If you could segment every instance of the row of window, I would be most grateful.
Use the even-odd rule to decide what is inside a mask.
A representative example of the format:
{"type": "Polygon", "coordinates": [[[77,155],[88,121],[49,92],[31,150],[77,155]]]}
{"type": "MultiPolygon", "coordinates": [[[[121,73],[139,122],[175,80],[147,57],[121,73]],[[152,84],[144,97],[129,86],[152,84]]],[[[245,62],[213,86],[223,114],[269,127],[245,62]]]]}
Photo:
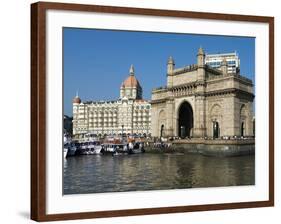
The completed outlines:
{"type": "MultiPolygon", "coordinates": [[[[217,67],[221,66],[221,63],[223,62],[219,61],[216,61],[212,62],[207,62],[206,64],[211,66],[212,67],[217,67]]],[[[236,65],[236,61],[227,61],[227,64],[231,66],[234,65],[236,65]]]]}
{"type": "Polygon", "coordinates": [[[150,105],[145,105],[147,106],[141,105],[143,106],[135,106],[135,109],[139,110],[140,109],[150,109],[150,105]]]}
{"type": "MultiPolygon", "coordinates": [[[[104,112],[106,113],[101,112],[99,113],[91,113],[87,116],[91,117],[95,117],[110,116],[117,116],[118,114],[116,113],[112,113],[108,112],[110,113],[104,112]]],[[[134,114],[132,115],[137,116],[137,115],[142,116],[140,115],[146,116],[150,114],[150,111],[144,110],[146,111],[134,111],[134,114]]],[[[77,116],[80,117],[86,117],[87,115],[83,113],[80,113],[76,114],[75,112],[76,118],[77,116]]],[[[132,113],[130,112],[125,111],[121,114],[124,115],[124,113],[128,114],[129,115],[132,113]]]]}
{"type": "MultiPolygon", "coordinates": [[[[99,108],[88,107],[90,111],[91,110],[97,109],[100,110],[112,110],[117,111],[118,109],[118,107],[113,107],[115,108],[110,107],[110,108],[105,107],[99,108]]],[[[138,106],[134,106],[134,109],[138,110],[149,109],[152,107],[149,105],[136,105],[138,106]]],[[[86,108],[85,106],[78,106],[76,107],[77,106],[73,107],[73,110],[79,110],[83,111],[87,109],[86,108]]]]}

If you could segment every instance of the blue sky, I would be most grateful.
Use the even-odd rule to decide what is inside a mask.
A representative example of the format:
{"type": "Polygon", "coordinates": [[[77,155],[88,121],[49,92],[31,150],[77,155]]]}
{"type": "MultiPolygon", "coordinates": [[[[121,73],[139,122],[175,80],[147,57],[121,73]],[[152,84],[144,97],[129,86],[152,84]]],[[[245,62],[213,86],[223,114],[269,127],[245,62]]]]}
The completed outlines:
{"type": "Polygon", "coordinates": [[[135,68],[135,74],[143,88],[143,96],[146,100],[151,98],[151,92],[152,88],[166,85],[166,63],[169,56],[173,57],[175,61],[175,67],[181,67],[187,65],[196,63],[196,55],[199,47],[202,46],[206,53],[224,53],[237,51],[241,61],[241,74],[253,80],[254,82],[255,68],[255,39],[248,37],[217,36],[205,35],[176,34],[145,32],[117,31],[89,29],[63,28],[63,35],[64,90],[64,113],[68,115],[72,116],[72,100],[78,89],[81,100],[114,100],[119,98],[119,89],[122,82],[128,75],[130,65],[133,64],[135,68]]]}

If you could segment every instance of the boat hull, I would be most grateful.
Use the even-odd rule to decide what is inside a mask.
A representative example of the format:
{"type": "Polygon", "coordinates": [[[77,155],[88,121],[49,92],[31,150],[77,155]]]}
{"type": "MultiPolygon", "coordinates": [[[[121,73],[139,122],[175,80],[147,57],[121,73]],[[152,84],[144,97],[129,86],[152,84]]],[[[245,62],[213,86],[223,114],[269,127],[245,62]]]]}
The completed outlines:
{"type": "Polygon", "coordinates": [[[68,153],[68,148],[65,148],[64,146],[64,158],[66,158],[68,153]]]}

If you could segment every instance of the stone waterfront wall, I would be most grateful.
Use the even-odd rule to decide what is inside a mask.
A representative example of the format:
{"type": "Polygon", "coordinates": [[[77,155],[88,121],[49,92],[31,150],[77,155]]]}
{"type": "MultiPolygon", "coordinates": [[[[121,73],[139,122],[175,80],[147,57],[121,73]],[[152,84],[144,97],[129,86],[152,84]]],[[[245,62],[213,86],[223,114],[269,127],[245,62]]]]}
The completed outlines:
{"type": "Polygon", "coordinates": [[[246,155],[255,154],[255,145],[253,144],[233,145],[211,144],[213,145],[207,144],[173,144],[170,149],[178,152],[189,153],[196,153],[208,156],[239,156],[246,155]]]}
{"type": "Polygon", "coordinates": [[[255,139],[241,140],[211,140],[195,139],[190,141],[183,140],[175,141],[171,143],[172,145],[168,148],[160,148],[162,149],[153,148],[153,143],[145,150],[148,152],[153,152],[182,153],[186,154],[191,153],[201,154],[207,156],[219,156],[217,157],[239,156],[255,154],[255,139]]]}

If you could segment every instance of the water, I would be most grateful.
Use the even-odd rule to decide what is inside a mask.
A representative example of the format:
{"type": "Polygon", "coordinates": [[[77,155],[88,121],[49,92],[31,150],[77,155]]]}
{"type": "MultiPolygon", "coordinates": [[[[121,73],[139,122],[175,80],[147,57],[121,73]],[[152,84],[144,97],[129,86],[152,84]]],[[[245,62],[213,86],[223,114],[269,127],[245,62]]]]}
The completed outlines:
{"type": "Polygon", "coordinates": [[[145,154],[126,155],[113,157],[109,156],[92,155],[72,157],[65,159],[64,164],[64,194],[72,194],[110,192],[131,191],[156,190],[171,189],[177,189],[203,187],[234,186],[243,185],[255,185],[255,156],[227,157],[228,158],[213,157],[206,157],[201,155],[187,154],[155,154],[143,153],[145,154]]]}

